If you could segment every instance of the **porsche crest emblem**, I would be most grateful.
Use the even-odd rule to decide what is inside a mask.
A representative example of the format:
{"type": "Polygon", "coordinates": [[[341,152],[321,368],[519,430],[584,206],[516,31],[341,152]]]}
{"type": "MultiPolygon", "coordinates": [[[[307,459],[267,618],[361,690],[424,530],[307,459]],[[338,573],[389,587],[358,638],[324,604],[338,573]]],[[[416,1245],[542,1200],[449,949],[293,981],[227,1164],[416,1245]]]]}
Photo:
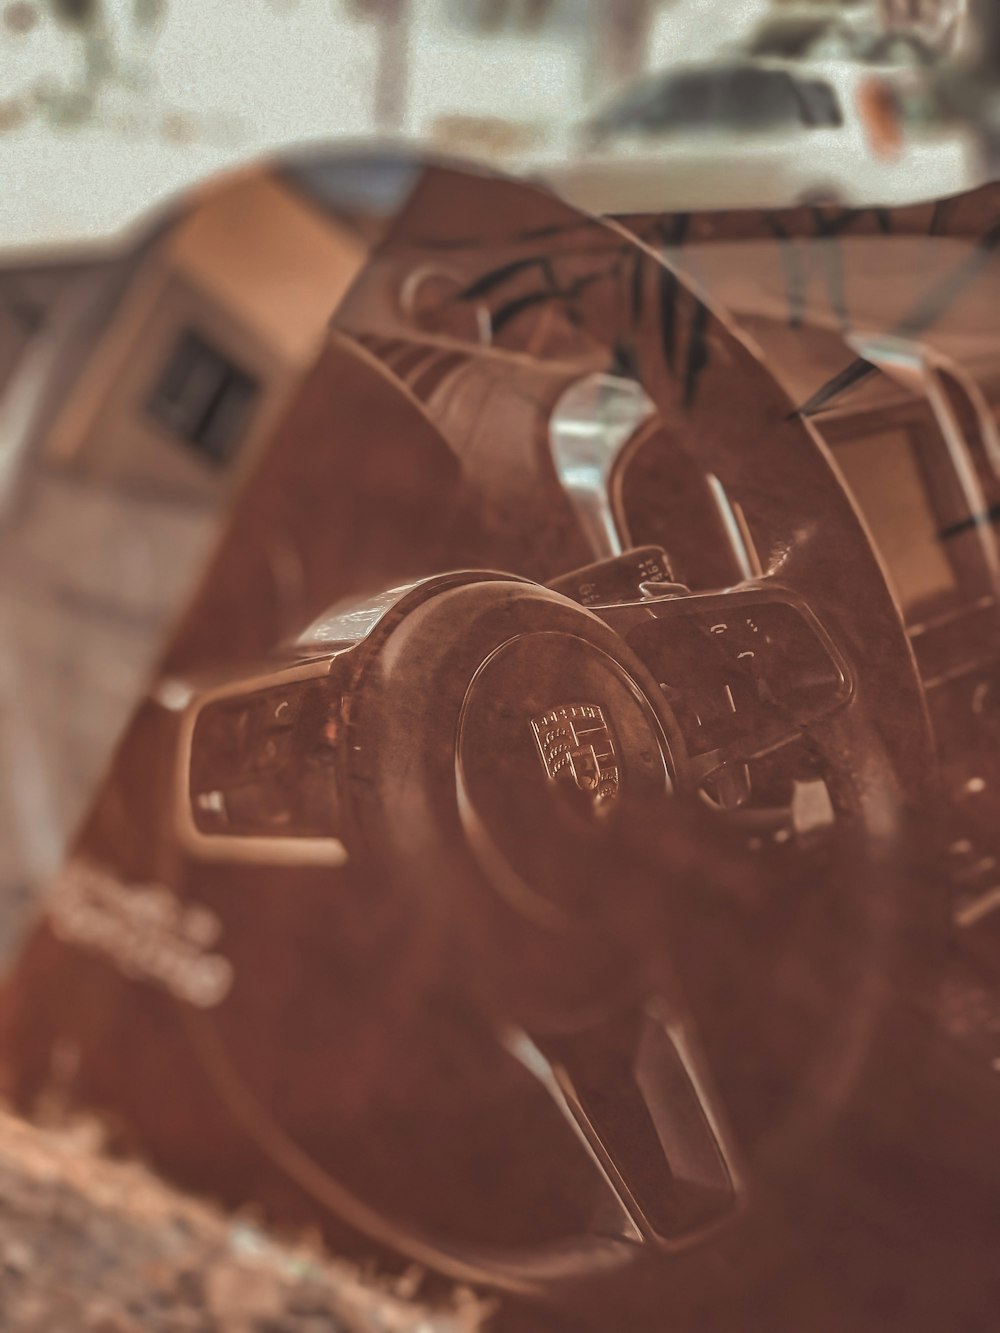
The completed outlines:
{"type": "Polygon", "coordinates": [[[602,707],[592,704],[568,704],[554,708],[530,721],[542,761],[549,779],[555,782],[572,781],[578,789],[592,796],[595,803],[610,799],[618,795],[620,780],[616,743],[602,707]]]}

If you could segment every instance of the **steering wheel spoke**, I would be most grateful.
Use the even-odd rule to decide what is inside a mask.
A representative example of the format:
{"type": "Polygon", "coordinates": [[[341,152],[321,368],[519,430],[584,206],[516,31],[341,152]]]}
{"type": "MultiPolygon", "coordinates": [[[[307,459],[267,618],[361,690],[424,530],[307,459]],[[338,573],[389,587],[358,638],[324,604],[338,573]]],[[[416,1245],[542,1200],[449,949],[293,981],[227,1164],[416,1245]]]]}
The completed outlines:
{"type": "Polygon", "coordinates": [[[599,1214],[603,1228],[613,1227],[620,1238],[668,1249],[683,1247],[731,1217],[740,1197],[737,1173],[690,1038],[665,1001],[658,999],[570,1035],[540,1036],[519,1030],[508,1036],[507,1047],[543,1084],[592,1158],[606,1192],[599,1214]]]}
{"type": "Polygon", "coordinates": [[[592,374],[570,384],[555,405],[550,422],[549,440],[552,460],[560,486],[572,506],[583,533],[597,556],[620,556],[629,545],[619,505],[615,501],[614,482],[621,457],[642,426],[653,416],[656,407],[635,380],[604,374],[592,374]]]}

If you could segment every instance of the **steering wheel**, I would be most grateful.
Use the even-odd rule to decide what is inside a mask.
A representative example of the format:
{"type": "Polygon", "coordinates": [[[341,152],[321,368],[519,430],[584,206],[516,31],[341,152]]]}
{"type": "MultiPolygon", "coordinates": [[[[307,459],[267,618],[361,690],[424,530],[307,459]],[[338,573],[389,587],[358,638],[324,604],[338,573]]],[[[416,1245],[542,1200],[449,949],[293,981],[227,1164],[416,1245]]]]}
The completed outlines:
{"type": "Polygon", "coordinates": [[[291,1219],[319,1214],[449,1275],[537,1295],[644,1262],[680,1263],[753,1209],[756,1174],[804,1146],[857,1080],[902,918],[890,876],[873,869],[893,857],[934,770],[921,686],[878,556],[825,449],[728,324],[635,239],[511,182],[430,170],[342,309],[318,364],[256,475],[138,718],[13,988],[23,1006],[9,1023],[22,1098],[37,1089],[55,1032],[74,1031],[79,1096],[117,1111],[168,1170],[236,1201],[251,1192],[291,1219]],[[160,931],[161,955],[126,956],[93,923],[111,908],[95,867],[111,864],[129,884],[166,883],[182,906],[160,931]],[[155,1078],[141,1042],[126,1079],[101,1056],[111,1015],[120,1038],[156,1027],[155,1078]],[[25,1002],[57,954],[66,973],[57,1014],[25,1002]],[[183,1109],[163,1108],[163,1070],[187,1088],[183,1109]]]}

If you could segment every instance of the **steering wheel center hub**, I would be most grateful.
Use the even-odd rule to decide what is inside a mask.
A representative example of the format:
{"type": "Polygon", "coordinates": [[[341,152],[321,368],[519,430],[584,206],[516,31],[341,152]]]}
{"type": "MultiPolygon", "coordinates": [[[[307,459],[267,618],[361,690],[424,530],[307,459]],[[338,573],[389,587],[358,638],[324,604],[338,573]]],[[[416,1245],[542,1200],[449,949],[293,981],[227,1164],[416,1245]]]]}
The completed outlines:
{"type": "Polygon", "coordinates": [[[474,848],[486,836],[509,864],[530,880],[548,882],[538,863],[553,840],[586,837],[595,826],[615,819],[624,803],[661,799],[669,793],[671,760],[662,723],[626,663],[583,636],[591,627],[589,617],[581,616],[580,631],[550,630],[516,635],[498,647],[475,673],[462,705],[456,741],[459,806],[466,834],[474,848]],[[540,818],[550,831],[539,840],[542,852],[525,833],[540,818]]]}
{"type": "Polygon", "coordinates": [[[669,799],[684,762],[683,743],[653,677],[615,631],[595,614],[540,584],[489,574],[468,574],[455,581],[433,581],[407,594],[370,636],[351,693],[351,718],[344,753],[358,841],[403,871],[412,885],[416,865],[430,912],[438,901],[447,919],[489,942],[482,955],[494,958],[498,991],[549,1013],[576,1011],[635,972],[636,939],[628,923],[641,915],[638,902],[624,912],[620,894],[591,874],[594,856],[621,836],[625,822],[669,799]]]}

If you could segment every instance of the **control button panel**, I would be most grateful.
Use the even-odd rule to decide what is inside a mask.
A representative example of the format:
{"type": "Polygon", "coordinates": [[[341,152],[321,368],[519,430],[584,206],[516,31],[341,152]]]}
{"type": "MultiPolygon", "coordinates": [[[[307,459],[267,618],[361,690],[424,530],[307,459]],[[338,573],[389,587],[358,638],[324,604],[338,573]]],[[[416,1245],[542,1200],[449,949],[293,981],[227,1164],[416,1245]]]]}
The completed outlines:
{"type": "Polygon", "coordinates": [[[333,774],[334,754],[339,728],[339,702],[325,681],[297,681],[209,702],[200,711],[193,730],[190,771],[191,818],[198,833],[236,837],[325,837],[334,833],[336,788],[333,774]]]}
{"type": "Polygon", "coordinates": [[[759,593],[673,597],[650,603],[647,612],[625,629],[625,639],[655,676],[685,730],[693,753],[716,749],[724,761],[747,761],[800,737],[805,728],[845,704],[853,691],[848,667],[808,608],[771,591],[759,593]]]}

